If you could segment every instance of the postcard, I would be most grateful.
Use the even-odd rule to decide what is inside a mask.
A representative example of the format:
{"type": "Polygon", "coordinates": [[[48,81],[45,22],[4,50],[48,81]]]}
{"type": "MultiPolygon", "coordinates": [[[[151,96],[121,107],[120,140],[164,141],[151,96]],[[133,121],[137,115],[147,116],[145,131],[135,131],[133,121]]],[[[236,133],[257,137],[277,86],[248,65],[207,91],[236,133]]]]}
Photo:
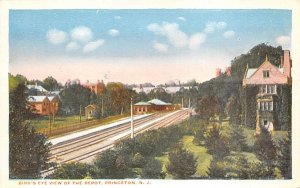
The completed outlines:
{"type": "Polygon", "coordinates": [[[299,187],[298,154],[299,145],[298,138],[299,134],[297,101],[299,78],[299,45],[295,42],[299,35],[299,29],[295,18],[299,16],[298,1],[292,1],[286,4],[266,2],[262,4],[244,4],[240,1],[232,1],[232,7],[227,3],[204,5],[199,2],[167,2],[156,4],[148,2],[134,4],[130,2],[119,4],[115,2],[84,2],[74,5],[66,1],[62,4],[52,2],[22,3],[4,1],[1,5],[1,47],[4,53],[1,57],[1,104],[3,101],[1,149],[6,153],[1,158],[1,181],[4,187],[43,187],[148,186],[207,186],[211,185],[236,187],[255,185],[277,187],[299,187]]]}

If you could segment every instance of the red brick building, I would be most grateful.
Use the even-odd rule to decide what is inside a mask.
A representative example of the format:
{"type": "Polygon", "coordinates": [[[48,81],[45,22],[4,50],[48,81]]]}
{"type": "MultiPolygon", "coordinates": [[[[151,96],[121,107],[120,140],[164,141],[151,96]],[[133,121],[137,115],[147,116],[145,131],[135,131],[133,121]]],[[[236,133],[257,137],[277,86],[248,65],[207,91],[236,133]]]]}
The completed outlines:
{"type": "Polygon", "coordinates": [[[49,97],[45,96],[29,96],[27,99],[28,102],[33,113],[44,116],[45,115],[54,114],[52,113],[57,114],[59,107],[57,98],[53,96],[49,97]]]}
{"type": "Polygon", "coordinates": [[[87,83],[83,85],[84,87],[88,88],[93,92],[96,94],[100,94],[104,92],[105,88],[105,84],[103,83],[103,79],[100,83],[99,79],[97,83],[90,83],[88,80],[87,83]]]}

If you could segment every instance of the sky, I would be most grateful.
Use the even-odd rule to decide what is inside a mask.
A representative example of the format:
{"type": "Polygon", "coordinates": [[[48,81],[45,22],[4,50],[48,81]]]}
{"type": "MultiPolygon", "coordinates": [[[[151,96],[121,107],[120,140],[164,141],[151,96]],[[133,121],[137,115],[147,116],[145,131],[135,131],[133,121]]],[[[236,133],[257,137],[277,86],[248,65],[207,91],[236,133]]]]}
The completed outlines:
{"type": "Polygon", "coordinates": [[[72,10],[10,10],[9,15],[9,71],[13,74],[21,74],[30,79],[37,79],[42,80],[51,75],[63,84],[69,79],[80,79],[82,83],[86,81],[95,82],[100,79],[106,82],[120,82],[128,84],[150,82],[154,84],[163,84],[172,80],[184,82],[194,79],[198,82],[202,82],[214,77],[216,68],[225,69],[235,57],[247,52],[253,47],[261,43],[266,43],[276,47],[280,45],[285,49],[290,49],[292,22],[292,14],[291,10],[260,9],[244,10],[182,9],[122,9],[72,10]]]}

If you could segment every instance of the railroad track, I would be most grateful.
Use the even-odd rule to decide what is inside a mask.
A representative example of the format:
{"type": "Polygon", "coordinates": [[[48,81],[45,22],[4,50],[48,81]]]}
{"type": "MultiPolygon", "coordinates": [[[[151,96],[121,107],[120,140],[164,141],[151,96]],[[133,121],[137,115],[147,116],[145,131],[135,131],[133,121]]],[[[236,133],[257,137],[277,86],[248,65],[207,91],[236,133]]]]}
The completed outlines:
{"type": "MultiPolygon", "coordinates": [[[[52,155],[48,158],[51,159],[57,155],[67,153],[74,150],[74,149],[77,150],[83,147],[87,147],[91,145],[99,143],[113,135],[128,129],[129,127],[130,129],[130,123],[125,123],[117,126],[106,129],[92,133],[73,139],[66,141],[63,144],[61,143],[55,145],[50,148],[51,154],[52,155]]],[[[138,127],[138,125],[154,119],[163,115],[159,114],[155,114],[138,120],[136,120],[135,123],[138,127]]]]}
{"type": "MultiPolygon", "coordinates": [[[[130,130],[130,123],[125,123],[115,127],[111,128],[96,132],[97,133],[92,133],[64,143],[65,144],[61,144],[53,146],[50,150],[51,155],[48,159],[52,162],[58,162],[57,160],[58,158],[63,159],[67,159],[65,160],[60,160],[59,163],[64,163],[76,160],[76,158],[81,158],[82,155],[76,154],[77,153],[93,153],[94,150],[95,151],[103,149],[101,148],[103,147],[98,148],[100,147],[95,148],[92,146],[96,146],[108,139],[112,136],[118,134],[122,133],[122,132],[130,130]],[[68,157],[71,155],[75,156],[77,157],[68,157]],[[93,151],[88,151],[92,149],[93,147],[93,151]]],[[[144,123],[150,121],[159,117],[163,115],[161,114],[155,114],[139,120],[135,120],[135,128],[137,128],[144,123]]]]}
{"type": "MultiPolygon", "coordinates": [[[[70,162],[81,161],[81,162],[89,160],[96,155],[105,150],[109,148],[113,147],[115,140],[109,140],[112,136],[117,135],[128,132],[130,129],[130,123],[125,123],[118,126],[110,128],[86,135],[60,143],[55,145],[50,148],[50,154],[49,161],[57,163],[59,165],[70,162]]],[[[165,118],[155,122],[157,119],[162,118],[163,114],[154,114],[145,118],[134,121],[135,134],[139,134],[148,130],[155,129],[161,127],[165,127],[187,118],[188,110],[182,110],[184,111],[179,111],[165,118]],[[143,126],[146,122],[150,122],[155,121],[151,125],[144,127],[143,126]]],[[[41,172],[45,174],[55,169],[51,169],[41,172]]],[[[121,138],[129,137],[127,136],[121,138]]]]}

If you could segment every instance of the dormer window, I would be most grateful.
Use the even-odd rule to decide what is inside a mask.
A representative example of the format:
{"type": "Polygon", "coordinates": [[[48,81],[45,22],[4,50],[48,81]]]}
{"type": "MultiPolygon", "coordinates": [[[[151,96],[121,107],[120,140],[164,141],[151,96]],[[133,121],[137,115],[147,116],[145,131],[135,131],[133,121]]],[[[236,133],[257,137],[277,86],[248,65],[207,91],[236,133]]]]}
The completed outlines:
{"type": "Polygon", "coordinates": [[[263,73],[263,78],[269,78],[269,70],[264,70],[263,73]]]}

